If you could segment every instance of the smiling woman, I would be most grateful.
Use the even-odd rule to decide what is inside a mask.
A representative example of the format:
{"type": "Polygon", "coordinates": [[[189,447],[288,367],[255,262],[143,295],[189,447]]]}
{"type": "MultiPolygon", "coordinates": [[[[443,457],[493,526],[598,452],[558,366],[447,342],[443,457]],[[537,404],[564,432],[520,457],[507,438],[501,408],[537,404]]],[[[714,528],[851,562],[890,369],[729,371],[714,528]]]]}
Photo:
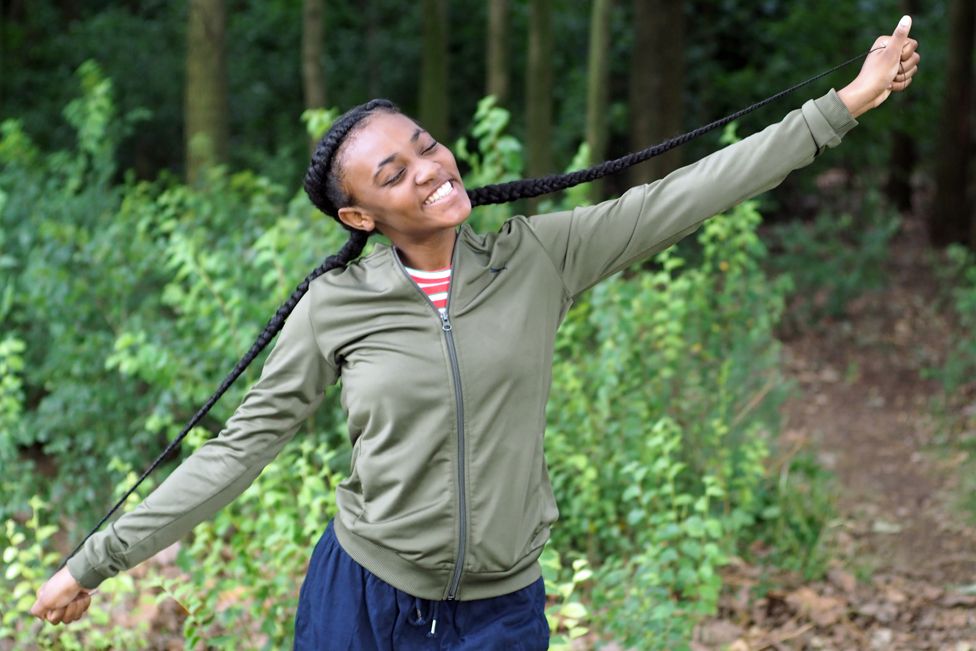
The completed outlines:
{"type": "MultiPolygon", "coordinates": [[[[539,557],[558,514],[542,451],[556,329],[581,292],[630,264],[660,251],[692,232],[710,216],[780,183],[786,175],[838,144],[861,114],[910,84],[919,60],[906,16],[893,35],[879,38],[856,79],[843,89],[806,102],[772,126],[653,183],[635,187],[616,200],[555,214],[512,217],[496,233],[475,233],[466,221],[473,202],[464,189],[453,154],[386,100],[373,100],[342,115],[318,144],[304,186],[313,203],[351,232],[346,246],[309,275],[185,431],[192,427],[280,329],[280,335],[257,381],[220,434],[188,457],[140,506],[88,540],[41,589],[31,613],[54,623],[77,620],[90,604],[90,592],[106,578],[151,556],[239,495],[286,444],[322,400],[324,388],[339,381],[353,451],[349,475],[336,489],[338,512],[315,548],[301,592],[295,626],[296,649],[546,649],[549,635],[539,557]],[[367,238],[378,231],[391,240],[360,259],[367,238]]],[[[506,201],[572,183],[575,177],[523,181],[504,187],[506,201]]]]}
{"type": "Polygon", "coordinates": [[[395,242],[404,262],[418,269],[434,269],[448,266],[454,228],[466,220],[471,210],[471,203],[464,189],[455,158],[448,148],[442,146],[412,120],[399,113],[379,112],[367,118],[369,137],[362,137],[362,130],[348,139],[337,154],[350,204],[339,208],[338,217],[348,228],[381,233],[395,242]]]}

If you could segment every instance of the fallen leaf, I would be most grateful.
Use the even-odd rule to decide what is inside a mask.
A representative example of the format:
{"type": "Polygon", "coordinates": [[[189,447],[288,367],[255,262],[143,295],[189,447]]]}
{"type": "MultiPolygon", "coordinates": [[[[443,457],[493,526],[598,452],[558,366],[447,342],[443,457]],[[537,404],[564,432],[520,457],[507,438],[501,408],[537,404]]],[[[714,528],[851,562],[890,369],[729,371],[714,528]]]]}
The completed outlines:
{"type": "Polygon", "coordinates": [[[800,615],[807,617],[819,626],[827,627],[837,623],[847,612],[847,602],[840,598],[820,596],[808,587],[803,587],[791,593],[786,598],[786,602],[796,610],[800,615]]]}

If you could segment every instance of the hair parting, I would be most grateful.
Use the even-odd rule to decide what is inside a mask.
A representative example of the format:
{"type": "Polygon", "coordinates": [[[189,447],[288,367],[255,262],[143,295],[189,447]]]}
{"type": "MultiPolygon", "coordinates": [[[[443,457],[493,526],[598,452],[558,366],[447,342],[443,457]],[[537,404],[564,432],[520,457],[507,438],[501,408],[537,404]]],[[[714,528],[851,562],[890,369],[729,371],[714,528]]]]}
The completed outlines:
{"type": "MultiPolygon", "coordinates": [[[[304,188],[314,206],[335,219],[350,232],[350,237],[337,253],[328,257],[303,280],[285,302],[280,306],[246,353],[174,439],[111,509],[60,564],[58,570],[65,565],[121,506],[155,468],[178,447],[189,431],[198,424],[228,389],[281,330],[287,318],[307,291],[312,281],[330,270],[345,267],[361,254],[371,233],[346,226],[338,218],[338,209],[350,205],[351,199],[342,187],[341,148],[348,137],[364,124],[366,119],[375,112],[399,113],[398,107],[387,99],[374,99],[351,109],[338,118],[317,145],[304,179],[304,188]]],[[[472,206],[495,204],[535,197],[562,190],[612,174],[659,155],[723,126],[861,59],[885,46],[881,46],[850,59],[826,71],[732,114],[689,132],[636,152],[574,172],[496,184],[468,190],[472,206]]]]}

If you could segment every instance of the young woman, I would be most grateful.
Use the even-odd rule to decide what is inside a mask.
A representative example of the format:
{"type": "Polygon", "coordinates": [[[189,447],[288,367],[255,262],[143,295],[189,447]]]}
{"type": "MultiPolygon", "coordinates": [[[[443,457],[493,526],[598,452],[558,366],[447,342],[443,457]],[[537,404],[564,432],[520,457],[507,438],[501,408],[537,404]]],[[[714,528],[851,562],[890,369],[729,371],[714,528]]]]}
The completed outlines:
{"type": "MultiPolygon", "coordinates": [[[[465,222],[473,206],[451,152],[388,102],[377,99],[343,114],[318,145],[304,183],[313,203],[351,232],[349,242],[303,283],[259,341],[262,346],[282,329],[260,377],[222,432],[183,462],[140,506],[94,537],[40,589],[31,613],[54,624],[78,620],[90,604],[89,591],[120,570],[132,567],[168,545],[241,493],[288,441],[321,400],[324,387],[340,380],[353,453],[349,477],[337,488],[338,513],[316,546],[300,595],[295,644],[299,649],[545,649],[548,644],[544,588],[537,559],[558,514],[543,458],[544,417],[556,329],[575,297],[605,277],[670,245],[696,229],[704,219],[780,183],[787,174],[839,142],[860,115],[909,85],[920,61],[906,16],[891,36],[880,37],[853,82],[789,113],[781,122],[651,184],[632,188],[619,199],[558,214],[512,217],[497,233],[477,234],[465,222]],[[383,233],[392,242],[357,260],[370,233],[383,233]]],[[[497,201],[539,194],[539,180],[512,185],[497,201]]]]}

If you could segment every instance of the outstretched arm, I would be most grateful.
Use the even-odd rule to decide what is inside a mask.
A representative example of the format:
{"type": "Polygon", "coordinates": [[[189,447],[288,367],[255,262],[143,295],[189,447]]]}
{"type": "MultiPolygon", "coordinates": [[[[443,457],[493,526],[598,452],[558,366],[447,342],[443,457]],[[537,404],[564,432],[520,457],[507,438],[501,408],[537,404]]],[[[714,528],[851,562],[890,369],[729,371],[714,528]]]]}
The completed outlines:
{"type": "Polygon", "coordinates": [[[91,537],[77,554],[39,589],[31,614],[52,623],[71,622],[81,617],[90,603],[89,593],[105,579],[146,559],[180,538],[243,492],[294,435],[301,424],[320,403],[326,386],[337,379],[336,367],[321,354],[316,342],[309,314],[310,295],[306,293],[286,321],[265,363],[260,377],[218,436],[208,441],[186,459],[136,508],[91,537]]]}
{"type": "Polygon", "coordinates": [[[704,220],[742,201],[777,186],[792,171],[811,163],[818,154],[839,144],[843,136],[857,124],[855,117],[883,102],[891,92],[906,89],[918,66],[917,43],[907,36],[911,21],[903,19],[892,36],[879,37],[873,47],[886,47],[869,55],[856,79],[838,92],[833,91],[787,114],[783,120],[648,185],[636,186],[617,199],[591,206],[528,218],[528,222],[562,278],[567,296],[571,298],[610,275],[669,246],[696,230],[704,220]]]}

